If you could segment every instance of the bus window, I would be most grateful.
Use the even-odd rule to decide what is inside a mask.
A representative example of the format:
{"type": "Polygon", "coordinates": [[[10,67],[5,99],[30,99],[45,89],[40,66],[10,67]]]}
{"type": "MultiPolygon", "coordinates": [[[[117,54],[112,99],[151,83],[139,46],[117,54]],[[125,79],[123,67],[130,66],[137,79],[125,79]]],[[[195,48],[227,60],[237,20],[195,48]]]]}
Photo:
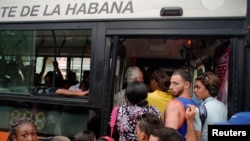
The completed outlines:
{"type": "MultiPolygon", "coordinates": [[[[37,40],[42,43],[36,45],[36,50],[37,56],[49,56],[46,61],[46,72],[43,76],[42,84],[36,88],[35,94],[38,93],[53,93],[65,95],[79,95],[76,93],[72,93],[65,90],[69,90],[72,91],[71,86],[75,86],[79,89],[76,90],[82,91],[80,88],[80,84],[83,80],[84,72],[89,71],[90,69],[91,36],[90,30],[53,30],[51,31],[39,31],[38,33],[37,40]],[[53,92],[49,92],[46,90],[51,88],[51,87],[56,88],[53,92]],[[61,91],[67,91],[62,93],[58,93],[57,89],[61,89],[61,91]],[[48,86],[47,83],[49,77],[50,81],[48,86]]],[[[40,67],[41,71],[41,66],[36,64],[36,67],[40,67]]],[[[85,88],[85,91],[89,89],[85,88]]],[[[39,63],[37,60],[37,64],[39,63]]],[[[40,63],[41,65],[41,58],[40,63]]]]}
{"type": "Polygon", "coordinates": [[[27,94],[30,88],[29,81],[25,81],[26,79],[28,80],[33,76],[31,75],[24,76],[27,74],[31,74],[32,70],[31,64],[32,64],[34,60],[32,59],[34,52],[34,48],[33,50],[34,44],[34,33],[31,31],[0,31],[0,59],[1,63],[0,74],[0,92],[15,93],[22,93],[27,94]]]}
{"type": "Polygon", "coordinates": [[[81,81],[85,76],[83,75],[90,75],[85,73],[89,72],[90,68],[90,58],[73,58],[71,59],[71,63],[70,70],[73,70],[71,71],[76,72],[77,76],[77,80],[81,81]]]}
{"type": "MultiPolygon", "coordinates": [[[[22,93],[28,95],[39,93],[47,93],[46,89],[45,78],[46,74],[52,78],[49,87],[52,87],[56,89],[69,89],[70,86],[81,82],[86,71],[90,71],[91,38],[91,30],[68,30],[57,30],[23,31],[0,31],[0,61],[2,65],[0,72],[0,92],[5,92],[13,94],[18,94],[22,93]],[[73,72],[75,75],[76,79],[74,83],[68,83],[68,75],[73,72]],[[64,87],[67,83],[68,87],[64,87]]],[[[49,92],[54,94],[56,91],[49,92]]]]}

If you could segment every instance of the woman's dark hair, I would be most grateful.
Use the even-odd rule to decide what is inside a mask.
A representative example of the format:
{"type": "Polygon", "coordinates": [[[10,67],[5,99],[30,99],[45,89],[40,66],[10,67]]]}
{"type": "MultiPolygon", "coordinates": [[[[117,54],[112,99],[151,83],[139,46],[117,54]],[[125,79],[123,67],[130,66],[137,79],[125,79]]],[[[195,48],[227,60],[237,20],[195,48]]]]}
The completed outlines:
{"type": "Polygon", "coordinates": [[[87,80],[83,80],[80,82],[79,89],[82,89],[80,90],[85,91],[89,89],[89,81],[87,80]]]}
{"type": "Polygon", "coordinates": [[[76,73],[70,70],[67,76],[67,79],[70,80],[71,80],[71,79],[76,77],[76,73]]]}
{"type": "Polygon", "coordinates": [[[148,85],[150,84],[150,80],[151,74],[156,70],[160,68],[158,67],[152,66],[148,68],[145,72],[144,78],[144,82],[147,86],[148,85]]]}
{"type": "Polygon", "coordinates": [[[52,79],[53,79],[54,73],[53,71],[48,71],[44,77],[48,77],[52,79]]]}
{"type": "Polygon", "coordinates": [[[146,100],[148,94],[146,85],[144,83],[137,81],[132,81],[134,82],[129,82],[126,88],[125,93],[125,97],[131,104],[135,105],[135,104],[139,106],[144,106],[148,104],[148,102],[146,100]]]}
{"type": "Polygon", "coordinates": [[[139,115],[137,116],[137,120],[138,126],[140,129],[142,131],[147,134],[148,138],[153,132],[155,128],[156,129],[163,128],[164,126],[162,120],[156,115],[152,113],[144,113],[146,114],[139,115]]]}
{"type": "Polygon", "coordinates": [[[72,141],[94,141],[95,137],[95,135],[92,131],[86,130],[82,130],[84,131],[79,132],[74,136],[74,140],[72,141]]]}
{"type": "Polygon", "coordinates": [[[158,137],[158,141],[183,141],[183,139],[180,133],[175,129],[167,127],[165,127],[161,128],[155,129],[151,135],[156,136],[154,137],[158,137]]]}
{"type": "Polygon", "coordinates": [[[9,132],[9,137],[8,135],[7,141],[13,141],[12,138],[13,135],[16,135],[18,127],[21,125],[29,123],[33,124],[36,129],[35,123],[30,119],[28,118],[21,118],[12,124],[11,125],[9,132]]]}
{"type": "Polygon", "coordinates": [[[170,83],[170,78],[164,70],[160,69],[156,69],[152,74],[151,73],[150,80],[155,80],[157,82],[158,86],[160,89],[161,90],[166,92],[168,90],[170,83]]]}

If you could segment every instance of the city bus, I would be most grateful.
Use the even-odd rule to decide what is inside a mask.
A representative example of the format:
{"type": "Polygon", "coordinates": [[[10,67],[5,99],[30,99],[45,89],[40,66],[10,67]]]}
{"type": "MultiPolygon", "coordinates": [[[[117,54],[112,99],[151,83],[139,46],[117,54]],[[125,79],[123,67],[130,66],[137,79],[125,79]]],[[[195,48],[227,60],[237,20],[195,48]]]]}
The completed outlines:
{"type": "Polygon", "coordinates": [[[152,67],[159,67],[165,70],[170,75],[175,69],[185,69],[195,78],[199,72],[212,71],[220,78],[221,82],[218,98],[227,105],[229,117],[236,112],[250,110],[250,89],[248,84],[250,80],[249,41],[248,0],[157,0],[153,2],[148,0],[118,0],[114,1],[96,0],[68,0],[44,0],[40,1],[28,0],[21,1],[17,0],[0,0],[0,60],[1,64],[0,71],[0,134],[1,140],[6,140],[11,124],[20,117],[29,117],[36,123],[39,136],[65,135],[71,138],[79,131],[86,129],[94,130],[96,137],[109,134],[109,126],[110,114],[113,107],[113,98],[116,93],[124,88],[124,75],[127,68],[134,65],[139,66],[146,71],[152,67]],[[57,88],[65,88],[57,82],[68,82],[71,71],[75,73],[76,83],[87,79],[89,84],[88,92],[85,96],[61,94],[56,93],[57,88]],[[46,75],[49,71],[52,77],[50,91],[46,85],[46,75]],[[60,81],[56,80],[60,74],[60,81]]]}

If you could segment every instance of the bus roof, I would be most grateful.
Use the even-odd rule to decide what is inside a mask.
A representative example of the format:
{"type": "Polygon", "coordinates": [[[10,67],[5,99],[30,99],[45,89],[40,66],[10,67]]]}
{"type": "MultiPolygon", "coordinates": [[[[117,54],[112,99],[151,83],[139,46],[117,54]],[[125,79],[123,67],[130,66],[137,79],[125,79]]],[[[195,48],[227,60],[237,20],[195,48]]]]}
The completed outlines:
{"type": "Polygon", "coordinates": [[[153,0],[117,0],[113,1],[99,0],[70,0],[72,1],[64,0],[36,0],[38,1],[30,0],[21,1],[19,0],[0,0],[0,23],[4,22],[38,21],[77,20],[126,20],[159,19],[160,20],[168,18],[193,18],[230,17],[246,17],[247,9],[247,0],[153,0]],[[167,12],[165,14],[169,16],[164,16],[163,12],[167,12]]]}

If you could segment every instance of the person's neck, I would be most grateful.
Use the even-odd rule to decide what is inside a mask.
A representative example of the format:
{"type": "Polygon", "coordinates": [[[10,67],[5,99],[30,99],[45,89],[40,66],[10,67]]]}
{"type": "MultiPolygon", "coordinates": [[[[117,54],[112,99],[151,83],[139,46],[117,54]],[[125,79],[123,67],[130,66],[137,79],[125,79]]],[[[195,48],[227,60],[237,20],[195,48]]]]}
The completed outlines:
{"type": "Polygon", "coordinates": [[[191,96],[189,92],[183,92],[179,97],[191,98],[191,96]]]}

